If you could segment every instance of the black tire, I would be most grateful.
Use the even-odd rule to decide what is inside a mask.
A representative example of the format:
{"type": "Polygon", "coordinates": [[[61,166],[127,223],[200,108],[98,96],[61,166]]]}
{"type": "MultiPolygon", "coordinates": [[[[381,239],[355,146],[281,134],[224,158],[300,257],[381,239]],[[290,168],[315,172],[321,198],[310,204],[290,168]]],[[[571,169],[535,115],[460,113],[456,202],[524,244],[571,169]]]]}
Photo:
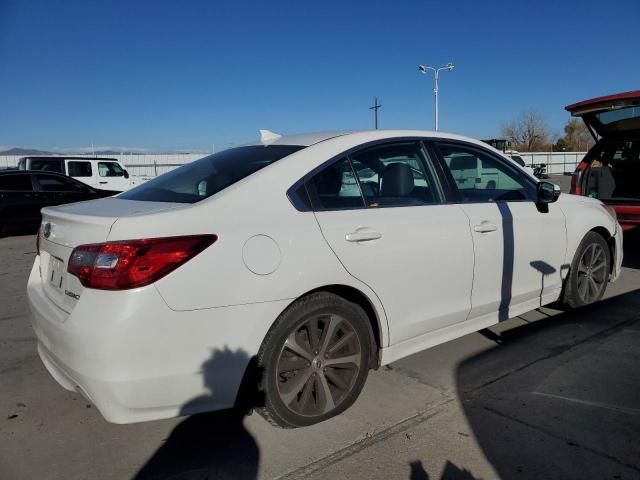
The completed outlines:
{"type": "Polygon", "coordinates": [[[354,403],[364,386],[368,373],[372,351],[371,329],[367,315],[360,306],[333,294],[321,292],[306,296],[295,302],[283,312],[267,335],[258,355],[258,366],[261,372],[260,390],[264,399],[264,405],[256,410],[271,424],[285,428],[292,428],[313,425],[340,414],[354,403]]]}
{"type": "Polygon", "coordinates": [[[601,299],[606,290],[611,267],[611,257],[608,245],[603,236],[595,232],[589,232],[583,239],[574,256],[569,274],[565,282],[563,298],[563,303],[572,308],[578,308],[595,303],[601,299]]]}

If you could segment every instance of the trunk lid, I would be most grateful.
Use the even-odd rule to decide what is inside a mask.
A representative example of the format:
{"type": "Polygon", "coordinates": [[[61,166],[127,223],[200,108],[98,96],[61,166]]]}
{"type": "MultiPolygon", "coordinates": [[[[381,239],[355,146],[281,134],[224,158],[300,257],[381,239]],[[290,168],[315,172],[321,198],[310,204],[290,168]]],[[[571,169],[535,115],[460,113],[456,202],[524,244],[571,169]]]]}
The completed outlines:
{"type": "Polygon", "coordinates": [[[83,287],[76,277],[67,273],[67,264],[74,247],[84,244],[99,243],[107,241],[111,228],[119,218],[153,213],[183,207],[183,204],[123,200],[113,197],[46,208],[42,209],[42,224],[39,232],[40,254],[40,273],[44,292],[53,303],[67,313],[71,313],[82,293],[83,287]]]}
{"type": "Polygon", "coordinates": [[[601,137],[618,137],[631,135],[636,136],[640,133],[640,90],[633,91],[594,98],[569,105],[564,108],[575,117],[581,117],[590,130],[597,133],[601,137]]]}

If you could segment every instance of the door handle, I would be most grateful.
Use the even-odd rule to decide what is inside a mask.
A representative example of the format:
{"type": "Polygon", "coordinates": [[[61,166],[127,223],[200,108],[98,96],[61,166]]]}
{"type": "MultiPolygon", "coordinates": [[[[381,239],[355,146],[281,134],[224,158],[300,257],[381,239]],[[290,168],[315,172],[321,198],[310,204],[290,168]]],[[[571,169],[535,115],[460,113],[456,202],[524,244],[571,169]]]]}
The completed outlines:
{"type": "Polygon", "coordinates": [[[474,227],[474,231],[477,232],[482,233],[486,233],[493,232],[497,230],[497,226],[491,223],[487,222],[482,222],[484,223],[479,224],[474,227]]]}
{"type": "Polygon", "coordinates": [[[106,184],[109,182],[104,181],[100,181],[99,184],[106,184]]]}
{"type": "Polygon", "coordinates": [[[379,233],[374,231],[358,231],[347,234],[345,237],[346,240],[350,242],[359,242],[375,240],[379,239],[383,236],[379,233]]]}

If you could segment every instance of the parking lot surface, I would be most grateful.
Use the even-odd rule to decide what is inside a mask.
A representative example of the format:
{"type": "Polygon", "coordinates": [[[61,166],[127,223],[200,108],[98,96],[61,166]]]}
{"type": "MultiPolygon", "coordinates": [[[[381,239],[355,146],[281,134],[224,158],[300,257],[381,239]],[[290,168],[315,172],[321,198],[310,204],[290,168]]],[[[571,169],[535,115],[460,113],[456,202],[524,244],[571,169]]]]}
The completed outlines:
{"type": "Polygon", "coordinates": [[[605,299],[595,306],[574,312],[543,308],[399,361],[372,373],[360,399],[343,415],[313,427],[293,430],[274,429],[256,414],[243,418],[228,411],[131,425],[109,425],[82,396],[62,390],[46,371],[38,358],[25,295],[25,283],[36,252],[33,235],[0,239],[0,479],[101,479],[146,478],[196,479],[216,478],[483,479],[601,478],[620,479],[640,478],[640,250],[637,236],[626,238],[625,266],[620,281],[610,286],[605,299]]]}

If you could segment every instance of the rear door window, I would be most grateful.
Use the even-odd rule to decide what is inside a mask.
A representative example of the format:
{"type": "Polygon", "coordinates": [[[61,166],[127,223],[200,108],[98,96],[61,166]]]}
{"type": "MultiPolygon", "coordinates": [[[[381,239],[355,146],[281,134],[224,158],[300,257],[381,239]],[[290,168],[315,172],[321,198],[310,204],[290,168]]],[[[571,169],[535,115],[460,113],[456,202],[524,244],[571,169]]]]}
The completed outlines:
{"type": "Polygon", "coordinates": [[[187,203],[195,203],[213,195],[244,178],[277,161],[303,148],[302,146],[282,145],[256,145],[229,149],[203,158],[173,170],[128,191],[120,195],[119,198],[132,200],[187,203]]]}
{"type": "Polygon", "coordinates": [[[5,191],[33,191],[30,175],[26,174],[27,175],[4,175],[0,176],[0,190],[5,191]]]}
{"type": "Polygon", "coordinates": [[[400,142],[372,147],[356,153],[350,157],[357,174],[368,207],[401,206],[420,205],[438,203],[441,199],[438,191],[431,161],[420,142],[400,142]]]}
{"type": "Polygon", "coordinates": [[[37,175],[36,179],[38,184],[39,184],[40,190],[48,192],[83,192],[83,187],[72,180],[50,175],[37,175]]]}
{"type": "Polygon", "coordinates": [[[420,142],[399,142],[384,144],[364,149],[345,157],[326,167],[306,182],[314,210],[328,210],[426,205],[440,202],[442,197],[437,186],[431,162],[420,142]]]}
{"type": "Polygon", "coordinates": [[[52,172],[59,173],[64,173],[63,163],[63,159],[39,159],[35,158],[31,160],[31,170],[39,170],[52,172]]]}
{"type": "Polygon", "coordinates": [[[68,165],[68,175],[74,177],[92,177],[92,167],[91,162],[79,161],[69,161],[67,165],[68,165]]]}
{"type": "Polygon", "coordinates": [[[345,157],[327,167],[312,177],[308,184],[313,206],[315,210],[329,210],[359,208],[364,208],[365,206],[359,185],[348,158],[345,157]]]}

